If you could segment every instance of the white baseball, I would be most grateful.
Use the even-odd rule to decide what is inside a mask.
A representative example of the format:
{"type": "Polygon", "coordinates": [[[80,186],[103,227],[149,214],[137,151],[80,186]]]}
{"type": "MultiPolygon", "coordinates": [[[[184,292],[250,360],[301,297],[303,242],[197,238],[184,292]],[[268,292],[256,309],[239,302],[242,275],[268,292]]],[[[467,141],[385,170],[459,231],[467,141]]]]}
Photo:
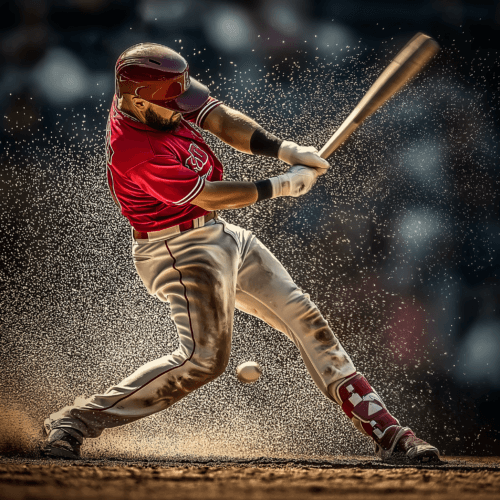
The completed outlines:
{"type": "Polygon", "coordinates": [[[240,364],[236,369],[236,374],[239,381],[243,383],[252,383],[258,380],[262,374],[262,370],[260,366],[257,362],[249,361],[240,364]]]}

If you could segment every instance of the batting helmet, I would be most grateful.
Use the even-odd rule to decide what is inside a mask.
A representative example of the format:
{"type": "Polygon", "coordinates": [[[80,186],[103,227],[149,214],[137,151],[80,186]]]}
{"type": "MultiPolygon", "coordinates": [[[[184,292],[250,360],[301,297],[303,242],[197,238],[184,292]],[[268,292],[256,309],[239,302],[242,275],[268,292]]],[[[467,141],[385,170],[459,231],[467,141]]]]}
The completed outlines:
{"type": "Polygon", "coordinates": [[[182,56],[173,50],[160,44],[150,43],[140,43],[129,48],[121,54],[117,61],[115,69],[116,87],[116,93],[119,98],[126,93],[132,94],[152,103],[178,112],[185,113],[198,109],[207,99],[209,95],[209,89],[190,76],[188,63],[182,56]]]}

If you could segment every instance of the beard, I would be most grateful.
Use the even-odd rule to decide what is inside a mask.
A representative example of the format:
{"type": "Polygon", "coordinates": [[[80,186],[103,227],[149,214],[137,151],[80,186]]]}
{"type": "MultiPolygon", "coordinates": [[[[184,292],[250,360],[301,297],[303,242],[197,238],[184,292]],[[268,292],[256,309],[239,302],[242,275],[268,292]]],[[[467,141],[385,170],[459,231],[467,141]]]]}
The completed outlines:
{"type": "Polygon", "coordinates": [[[174,114],[171,118],[164,118],[162,117],[150,108],[148,108],[145,113],[144,117],[146,125],[156,130],[163,132],[167,132],[174,131],[177,129],[182,118],[182,115],[179,113],[174,114]]]}

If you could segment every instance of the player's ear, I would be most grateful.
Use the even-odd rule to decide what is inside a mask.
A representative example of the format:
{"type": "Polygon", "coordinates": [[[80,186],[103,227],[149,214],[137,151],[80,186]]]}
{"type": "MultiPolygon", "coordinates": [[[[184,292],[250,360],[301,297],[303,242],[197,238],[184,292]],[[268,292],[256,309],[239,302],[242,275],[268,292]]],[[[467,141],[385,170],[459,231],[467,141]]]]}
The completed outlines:
{"type": "Polygon", "coordinates": [[[149,103],[143,99],[139,97],[135,96],[132,96],[132,105],[137,109],[141,111],[145,111],[147,108],[149,103]]]}

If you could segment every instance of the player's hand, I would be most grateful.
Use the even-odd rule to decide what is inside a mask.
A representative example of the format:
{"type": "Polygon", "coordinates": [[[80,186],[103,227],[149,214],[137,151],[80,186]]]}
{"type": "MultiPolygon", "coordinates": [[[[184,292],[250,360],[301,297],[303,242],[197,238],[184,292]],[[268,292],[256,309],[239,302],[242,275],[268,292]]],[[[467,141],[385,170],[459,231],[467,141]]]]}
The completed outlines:
{"type": "Polygon", "coordinates": [[[293,165],[286,173],[273,178],[271,180],[273,187],[273,198],[283,196],[299,197],[307,193],[314,185],[319,175],[317,169],[302,165],[293,165]]]}
{"type": "Polygon", "coordinates": [[[311,146],[302,146],[290,141],[283,141],[278,152],[278,158],[283,161],[291,165],[295,165],[298,164],[310,167],[314,167],[318,169],[318,174],[323,175],[330,166],[328,162],[320,157],[317,149],[311,146]]]}

